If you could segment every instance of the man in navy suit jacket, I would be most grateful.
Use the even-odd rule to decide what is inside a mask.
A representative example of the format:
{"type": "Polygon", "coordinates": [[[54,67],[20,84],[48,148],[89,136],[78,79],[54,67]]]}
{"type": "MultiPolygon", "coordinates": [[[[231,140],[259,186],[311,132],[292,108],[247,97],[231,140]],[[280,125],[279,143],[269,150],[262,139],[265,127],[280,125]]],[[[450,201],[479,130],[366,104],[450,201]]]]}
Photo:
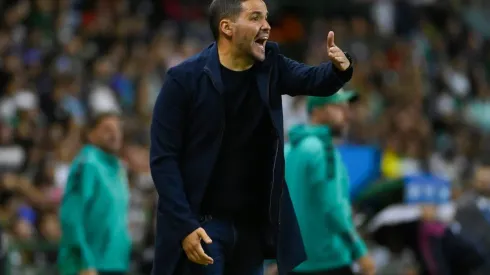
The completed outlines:
{"type": "Polygon", "coordinates": [[[299,63],[281,55],[277,44],[268,41],[271,28],[267,21],[267,8],[263,0],[214,0],[210,6],[210,23],[216,42],[197,55],[168,70],[161,92],[156,101],[152,118],[150,159],[152,176],[158,193],[156,250],[152,275],[261,275],[263,259],[277,259],[280,275],[286,274],[306,259],[302,241],[294,211],[284,179],[282,94],[294,95],[327,96],[334,94],[351,78],[353,71],[350,58],[335,45],[333,31],[328,34],[327,49],[330,62],[314,67],[299,63]]]}

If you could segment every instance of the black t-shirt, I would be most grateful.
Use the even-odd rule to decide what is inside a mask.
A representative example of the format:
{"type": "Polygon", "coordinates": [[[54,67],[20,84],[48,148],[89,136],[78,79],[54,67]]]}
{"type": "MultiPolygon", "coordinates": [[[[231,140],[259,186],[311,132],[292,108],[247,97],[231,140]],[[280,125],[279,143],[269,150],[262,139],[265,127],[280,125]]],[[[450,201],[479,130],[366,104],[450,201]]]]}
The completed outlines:
{"type": "Polygon", "coordinates": [[[202,213],[207,214],[229,216],[236,218],[253,219],[261,219],[260,215],[263,211],[268,195],[268,184],[273,171],[267,166],[271,163],[272,155],[270,141],[272,126],[268,110],[260,96],[254,68],[239,72],[229,70],[222,66],[221,75],[225,89],[223,96],[225,101],[226,124],[219,155],[202,206],[202,213]]]}

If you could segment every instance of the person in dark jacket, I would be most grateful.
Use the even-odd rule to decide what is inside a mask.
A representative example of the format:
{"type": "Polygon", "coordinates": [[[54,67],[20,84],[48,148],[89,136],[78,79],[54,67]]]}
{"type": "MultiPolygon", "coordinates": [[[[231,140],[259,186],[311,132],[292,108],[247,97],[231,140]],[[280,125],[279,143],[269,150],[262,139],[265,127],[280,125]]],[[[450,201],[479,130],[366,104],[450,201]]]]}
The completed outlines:
{"type": "Polygon", "coordinates": [[[328,33],[327,50],[330,61],[315,67],[299,63],[280,54],[277,43],[268,42],[271,28],[267,21],[267,8],[263,0],[214,0],[210,6],[210,23],[216,42],[195,56],[168,70],[160,93],[156,101],[152,118],[150,160],[152,177],[159,196],[157,211],[157,227],[153,275],[248,275],[263,274],[263,259],[277,259],[279,274],[285,275],[307,258],[284,177],[282,94],[328,96],[338,91],[352,76],[353,71],[350,58],[335,45],[333,32],[328,33]]]}

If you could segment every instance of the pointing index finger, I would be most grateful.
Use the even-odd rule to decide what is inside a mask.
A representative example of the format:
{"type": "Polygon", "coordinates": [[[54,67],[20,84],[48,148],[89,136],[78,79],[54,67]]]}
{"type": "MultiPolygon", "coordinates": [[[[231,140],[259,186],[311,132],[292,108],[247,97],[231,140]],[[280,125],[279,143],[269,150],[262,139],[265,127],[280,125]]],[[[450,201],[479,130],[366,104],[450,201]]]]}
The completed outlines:
{"type": "Polygon", "coordinates": [[[334,33],[333,31],[329,31],[327,38],[327,47],[330,48],[335,46],[334,39],[334,33]]]}

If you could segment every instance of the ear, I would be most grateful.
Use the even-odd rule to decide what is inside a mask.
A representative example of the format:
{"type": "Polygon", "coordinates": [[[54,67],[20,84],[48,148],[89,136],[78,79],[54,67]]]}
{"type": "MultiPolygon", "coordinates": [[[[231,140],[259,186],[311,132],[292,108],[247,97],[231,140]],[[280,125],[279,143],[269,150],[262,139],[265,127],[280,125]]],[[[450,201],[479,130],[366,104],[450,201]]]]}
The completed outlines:
{"type": "Polygon", "coordinates": [[[226,19],[222,19],[224,20],[221,20],[219,25],[220,27],[220,31],[225,35],[228,37],[231,37],[233,32],[233,25],[231,21],[232,20],[226,19]]]}

